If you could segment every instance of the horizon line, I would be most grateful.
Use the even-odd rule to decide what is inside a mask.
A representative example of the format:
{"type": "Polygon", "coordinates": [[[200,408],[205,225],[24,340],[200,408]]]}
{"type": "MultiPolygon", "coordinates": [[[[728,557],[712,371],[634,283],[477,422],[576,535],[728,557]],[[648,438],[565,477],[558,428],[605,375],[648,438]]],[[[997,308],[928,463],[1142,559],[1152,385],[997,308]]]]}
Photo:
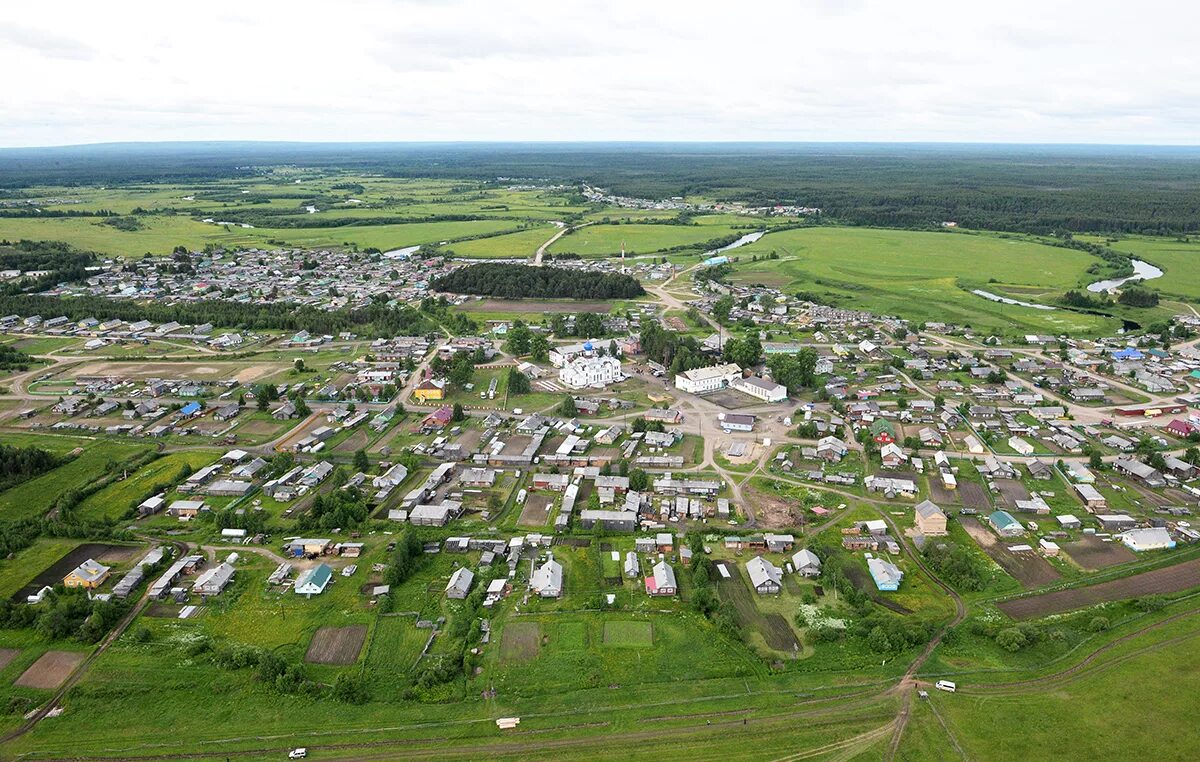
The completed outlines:
{"type": "Polygon", "coordinates": [[[1200,143],[1142,143],[1053,141],[922,140],[849,140],[827,139],[790,140],[750,139],[743,140],[657,139],[596,139],[578,140],[494,139],[432,140],[316,140],[219,138],[186,140],[120,140],[83,143],[59,143],[36,145],[2,145],[0,151],[68,150],[93,148],[214,145],[307,146],[495,146],[505,145],[526,146],[586,146],[621,145],[662,146],[677,145],[772,146],[882,146],[913,147],[1120,148],[1200,149],[1200,143]]]}

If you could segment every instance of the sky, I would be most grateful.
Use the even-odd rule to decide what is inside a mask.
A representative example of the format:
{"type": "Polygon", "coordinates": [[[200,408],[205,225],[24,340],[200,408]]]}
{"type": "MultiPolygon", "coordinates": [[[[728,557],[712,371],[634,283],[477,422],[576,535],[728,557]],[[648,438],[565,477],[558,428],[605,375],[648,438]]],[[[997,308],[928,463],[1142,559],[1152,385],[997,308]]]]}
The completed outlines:
{"type": "Polygon", "coordinates": [[[906,141],[1200,144],[1200,2],[1018,1],[999,3],[845,0],[770,2],[584,1],[328,0],[207,0],[202,3],[61,0],[53,3],[2,3],[0,11],[0,146],[35,146],[124,141],[203,140],[384,141],[638,141],[906,141]]]}

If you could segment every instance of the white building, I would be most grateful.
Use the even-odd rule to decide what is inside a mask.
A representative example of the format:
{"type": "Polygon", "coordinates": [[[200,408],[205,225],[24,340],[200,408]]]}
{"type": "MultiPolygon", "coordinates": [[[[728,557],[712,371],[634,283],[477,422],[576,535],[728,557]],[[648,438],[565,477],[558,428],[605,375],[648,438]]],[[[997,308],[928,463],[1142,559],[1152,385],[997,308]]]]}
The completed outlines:
{"type": "MultiPolygon", "coordinates": [[[[550,349],[548,356],[550,363],[555,367],[562,368],[576,359],[582,357],[591,357],[595,355],[597,345],[607,350],[610,346],[603,345],[594,340],[588,340],[581,343],[555,346],[550,349]]],[[[617,350],[620,354],[619,344],[617,350]]]]}
{"type": "Polygon", "coordinates": [[[694,369],[675,375],[675,387],[682,391],[694,394],[700,394],[714,391],[724,388],[741,375],[741,368],[736,364],[731,363],[711,367],[694,369]]]}
{"type": "Polygon", "coordinates": [[[787,391],[786,387],[768,380],[753,376],[743,378],[739,376],[730,381],[730,387],[751,396],[769,403],[780,402],[787,400],[787,391]]]}
{"type": "Polygon", "coordinates": [[[589,388],[603,388],[610,384],[624,380],[620,362],[617,358],[607,356],[603,357],[580,357],[573,360],[562,367],[559,372],[559,379],[565,386],[576,389],[589,388]]]}
{"type": "Polygon", "coordinates": [[[1176,544],[1165,527],[1154,527],[1152,528],[1144,528],[1132,529],[1118,535],[1117,536],[1127,547],[1136,552],[1174,548],[1176,544]]]}
{"type": "Polygon", "coordinates": [[[561,596],[563,579],[562,566],[551,557],[539,568],[533,573],[530,579],[530,587],[539,596],[545,598],[557,598],[561,596]]]}

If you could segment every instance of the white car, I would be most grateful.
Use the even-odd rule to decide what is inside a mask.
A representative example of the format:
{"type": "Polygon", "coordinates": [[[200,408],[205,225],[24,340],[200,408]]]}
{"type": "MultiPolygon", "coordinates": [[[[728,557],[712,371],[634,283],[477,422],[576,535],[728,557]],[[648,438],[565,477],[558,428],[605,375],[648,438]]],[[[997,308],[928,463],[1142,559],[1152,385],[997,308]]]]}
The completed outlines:
{"type": "Polygon", "coordinates": [[[290,751],[288,757],[290,759],[302,759],[306,757],[307,753],[307,749],[304,747],[300,747],[290,751]]]}
{"type": "Polygon", "coordinates": [[[956,691],[956,683],[944,680],[940,680],[935,683],[935,687],[940,690],[952,693],[956,691]]]}

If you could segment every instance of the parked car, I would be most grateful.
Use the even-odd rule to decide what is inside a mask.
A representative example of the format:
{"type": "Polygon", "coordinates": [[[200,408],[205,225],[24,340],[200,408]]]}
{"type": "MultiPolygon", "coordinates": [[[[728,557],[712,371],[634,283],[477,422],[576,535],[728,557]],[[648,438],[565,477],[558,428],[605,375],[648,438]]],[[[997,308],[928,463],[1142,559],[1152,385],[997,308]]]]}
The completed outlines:
{"type": "Polygon", "coordinates": [[[956,691],[956,683],[944,680],[940,680],[935,683],[935,687],[940,690],[952,693],[956,691]]]}
{"type": "Polygon", "coordinates": [[[307,753],[307,749],[304,747],[300,747],[290,751],[288,757],[290,759],[302,759],[306,757],[307,753]]]}

